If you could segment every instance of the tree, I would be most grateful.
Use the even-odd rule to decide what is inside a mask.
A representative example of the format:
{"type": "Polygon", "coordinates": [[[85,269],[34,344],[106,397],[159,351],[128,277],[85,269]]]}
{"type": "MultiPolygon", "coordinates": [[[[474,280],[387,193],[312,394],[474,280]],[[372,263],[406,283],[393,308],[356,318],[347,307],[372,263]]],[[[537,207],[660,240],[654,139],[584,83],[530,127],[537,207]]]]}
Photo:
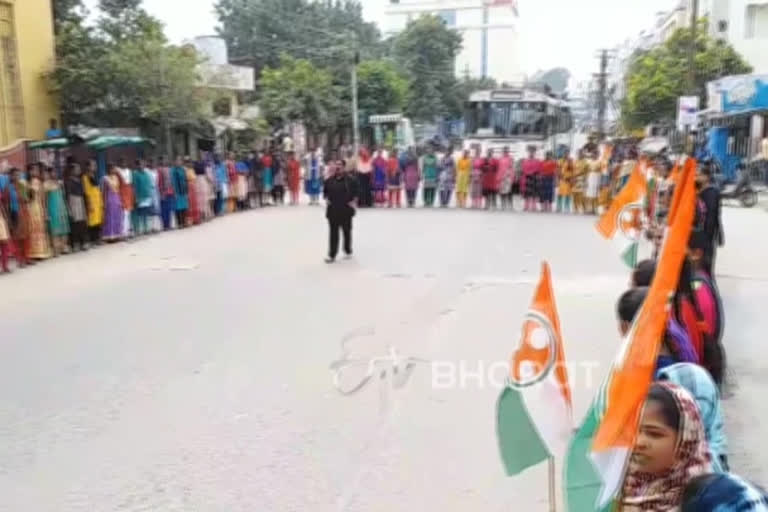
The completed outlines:
{"type": "Polygon", "coordinates": [[[462,37],[458,32],[447,27],[440,17],[430,15],[421,17],[409,23],[405,30],[398,35],[394,43],[394,52],[396,60],[405,72],[410,82],[408,100],[406,111],[409,116],[417,120],[433,120],[437,117],[449,114],[453,103],[451,96],[456,86],[456,79],[454,73],[454,65],[455,59],[462,46],[462,37]]]}
{"type": "Polygon", "coordinates": [[[394,63],[388,60],[369,60],[361,63],[358,67],[358,99],[359,109],[367,115],[393,113],[401,112],[405,105],[408,89],[408,82],[398,71],[394,63]]]}
{"type": "MultiPolygon", "coordinates": [[[[100,126],[136,126],[187,123],[202,115],[204,91],[198,88],[197,57],[194,52],[167,44],[159,21],[149,16],[141,6],[141,0],[99,0],[97,23],[93,26],[68,21],[71,11],[63,9],[60,14],[56,67],[49,77],[60,98],[63,118],[66,124],[86,124],[100,126]]],[[[69,6],[78,10],[79,2],[70,1],[69,6]]]]}
{"type": "Polygon", "coordinates": [[[88,14],[83,4],[82,0],[53,0],[53,7],[54,29],[58,36],[63,25],[68,24],[81,24],[88,14]]]}
{"type": "Polygon", "coordinates": [[[448,98],[449,116],[459,118],[463,116],[465,105],[469,98],[470,94],[477,91],[493,89],[498,87],[496,80],[490,77],[471,77],[467,71],[461,79],[456,81],[453,90],[448,98]]]}
{"type": "MultiPolygon", "coordinates": [[[[656,122],[674,122],[677,106],[678,97],[689,94],[687,81],[688,57],[691,34],[689,29],[678,29],[667,42],[660,46],[635,56],[630,66],[626,79],[627,93],[622,102],[622,121],[626,129],[637,129],[656,122]]],[[[706,83],[726,75],[747,73],[753,70],[736,51],[727,43],[711,38],[708,34],[706,20],[702,20],[697,34],[695,60],[695,94],[699,96],[702,106],[706,101],[706,83]]]]}
{"type": "Polygon", "coordinates": [[[119,106],[131,113],[135,117],[176,125],[194,122],[205,115],[202,108],[208,98],[206,90],[198,86],[200,78],[196,71],[199,60],[197,54],[191,49],[166,45],[162,40],[150,39],[131,39],[118,46],[108,57],[106,63],[110,71],[121,78],[109,89],[113,97],[121,98],[122,102],[119,106]]]}
{"type": "Polygon", "coordinates": [[[275,124],[284,124],[295,121],[302,121],[312,133],[333,126],[336,120],[340,106],[337,99],[338,93],[334,88],[332,76],[328,71],[319,69],[307,59],[296,59],[283,53],[278,67],[267,67],[262,70],[260,81],[261,95],[260,104],[266,117],[275,124]]]}
{"type": "Polygon", "coordinates": [[[231,58],[255,67],[257,74],[266,66],[274,68],[280,65],[280,55],[285,54],[295,58],[308,60],[316,66],[345,72],[345,76],[356,50],[363,59],[379,57],[382,53],[380,34],[375,25],[363,21],[361,4],[356,0],[319,1],[299,0],[218,0],[214,7],[220,23],[218,32],[227,42],[231,58]]]}

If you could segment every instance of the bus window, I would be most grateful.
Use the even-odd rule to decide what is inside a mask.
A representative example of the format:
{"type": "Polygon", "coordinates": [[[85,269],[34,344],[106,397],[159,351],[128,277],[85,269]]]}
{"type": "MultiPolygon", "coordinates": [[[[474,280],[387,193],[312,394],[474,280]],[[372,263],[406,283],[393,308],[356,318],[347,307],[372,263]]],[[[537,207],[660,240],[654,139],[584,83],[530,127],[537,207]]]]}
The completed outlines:
{"type": "Polygon", "coordinates": [[[509,108],[510,106],[508,102],[502,103],[497,102],[492,104],[492,126],[494,135],[501,136],[507,136],[509,129],[509,108]]]}

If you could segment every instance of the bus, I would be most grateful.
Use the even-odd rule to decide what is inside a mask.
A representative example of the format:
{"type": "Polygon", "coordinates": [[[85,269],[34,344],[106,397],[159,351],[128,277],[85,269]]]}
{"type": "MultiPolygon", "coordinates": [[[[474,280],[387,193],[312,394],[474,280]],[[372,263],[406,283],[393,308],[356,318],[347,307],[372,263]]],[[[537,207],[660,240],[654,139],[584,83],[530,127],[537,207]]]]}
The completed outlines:
{"type": "Polygon", "coordinates": [[[551,151],[559,157],[574,150],[574,126],[573,117],[568,102],[534,89],[522,87],[511,89],[501,89],[478,91],[471,94],[465,106],[465,135],[463,147],[473,153],[478,149],[485,155],[489,149],[498,155],[504,147],[508,147],[513,157],[517,159],[527,156],[527,147],[535,147],[539,158],[543,158],[545,151],[551,151]]]}

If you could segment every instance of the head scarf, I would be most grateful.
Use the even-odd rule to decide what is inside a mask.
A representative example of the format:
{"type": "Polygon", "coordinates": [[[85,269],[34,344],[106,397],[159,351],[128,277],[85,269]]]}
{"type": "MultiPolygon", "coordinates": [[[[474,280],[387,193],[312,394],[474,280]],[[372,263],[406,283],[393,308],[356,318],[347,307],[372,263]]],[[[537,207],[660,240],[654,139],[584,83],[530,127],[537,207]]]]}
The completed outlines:
{"type": "Polygon", "coordinates": [[[717,473],[727,472],[728,468],[724,467],[725,457],[727,453],[727,440],[724,430],[724,424],[718,388],[712,378],[706,370],[696,364],[680,363],[660,370],[657,376],[658,380],[671,382],[686,389],[695,399],[699,409],[707,440],[712,457],[713,470],[717,473]]]}
{"type": "Polygon", "coordinates": [[[668,319],[667,326],[668,341],[672,345],[676,355],[680,360],[677,362],[690,363],[699,363],[699,358],[692,344],[687,332],[676,320],[671,314],[668,319]]]}
{"type": "Polygon", "coordinates": [[[693,477],[711,472],[710,455],[703,426],[697,405],[690,393],[680,386],[667,382],[661,383],[674,397],[680,416],[675,461],[672,467],[660,474],[649,474],[631,467],[625,479],[622,499],[623,505],[629,507],[633,510],[653,512],[669,512],[678,510],[684,488],[693,477]]]}
{"type": "Polygon", "coordinates": [[[710,480],[694,495],[684,501],[680,512],[768,512],[768,497],[763,490],[732,474],[720,474],[707,479],[710,480]]]}

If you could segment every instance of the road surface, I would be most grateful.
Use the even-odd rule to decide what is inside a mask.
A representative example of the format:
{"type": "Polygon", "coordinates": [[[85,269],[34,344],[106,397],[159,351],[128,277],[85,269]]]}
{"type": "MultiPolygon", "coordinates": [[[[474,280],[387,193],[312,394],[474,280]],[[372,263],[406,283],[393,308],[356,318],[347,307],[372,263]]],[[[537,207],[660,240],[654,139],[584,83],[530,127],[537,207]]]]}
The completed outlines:
{"type": "MultiPolygon", "coordinates": [[[[66,257],[0,278],[0,511],[297,511],[546,510],[546,468],[536,468],[513,480],[504,476],[495,445],[494,410],[501,375],[487,370],[508,361],[543,258],[551,262],[568,359],[578,365],[572,374],[577,419],[584,413],[619,344],[613,305],[630,279],[615,252],[595,234],[590,217],[429,210],[363,211],[355,218],[355,259],[325,266],[326,227],[321,208],[285,207],[233,215],[199,227],[66,257]],[[334,389],[330,365],[343,357],[368,359],[387,355],[391,346],[401,356],[455,364],[456,384],[435,386],[430,365],[416,364],[409,379],[399,387],[377,377],[355,395],[343,396],[334,389]]],[[[727,312],[726,343],[732,372],[731,393],[726,403],[733,464],[738,472],[761,483],[768,483],[767,449],[758,426],[767,420],[762,398],[766,378],[762,368],[768,286],[766,212],[731,209],[724,214],[728,246],[720,254],[719,271],[727,312]]],[[[340,384],[355,385],[355,376],[345,373],[340,384]]]]}

